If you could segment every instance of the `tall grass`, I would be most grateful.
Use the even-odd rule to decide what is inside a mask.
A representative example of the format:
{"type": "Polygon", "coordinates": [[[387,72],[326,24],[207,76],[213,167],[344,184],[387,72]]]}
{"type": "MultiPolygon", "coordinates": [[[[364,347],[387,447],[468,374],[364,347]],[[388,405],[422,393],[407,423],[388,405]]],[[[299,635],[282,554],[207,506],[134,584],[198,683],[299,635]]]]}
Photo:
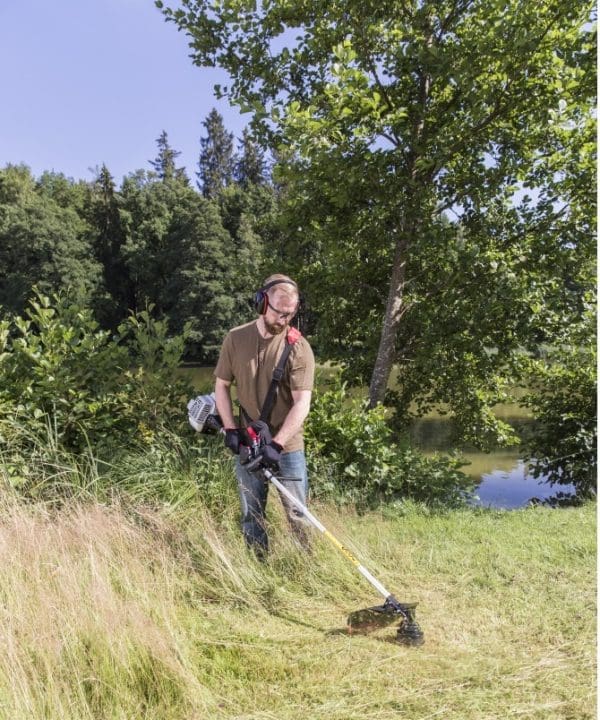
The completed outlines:
{"type": "Polygon", "coordinates": [[[228,490],[229,466],[223,466],[222,497],[214,484],[202,483],[202,470],[187,462],[165,464],[165,477],[158,477],[157,463],[131,458],[115,482],[120,491],[93,498],[89,491],[59,508],[40,501],[25,504],[6,489],[0,496],[0,717],[12,720],[158,719],[163,720],[212,718],[350,720],[356,718],[567,718],[582,720],[595,717],[595,506],[558,511],[538,507],[512,513],[474,510],[433,513],[412,505],[362,516],[324,504],[313,510],[402,601],[419,600],[418,616],[427,640],[419,650],[395,645],[393,627],[367,636],[348,636],[344,631],[346,613],[380,600],[338,551],[316,536],[312,555],[299,552],[290,538],[277,502],[269,500],[273,554],[267,564],[258,563],[245,549],[237,528],[235,492],[228,490]],[[156,501],[158,484],[187,492],[186,502],[156,501]]]}

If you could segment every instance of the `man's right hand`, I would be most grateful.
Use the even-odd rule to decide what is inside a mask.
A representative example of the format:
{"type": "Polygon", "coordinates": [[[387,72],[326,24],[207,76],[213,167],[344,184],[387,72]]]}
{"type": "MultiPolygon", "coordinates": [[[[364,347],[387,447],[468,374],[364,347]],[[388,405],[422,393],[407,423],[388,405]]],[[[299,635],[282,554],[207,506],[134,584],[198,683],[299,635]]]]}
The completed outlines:
{"type": "Polygon", "coordinates": [[[240,446],[241,436],[240,430],[236,428],[230,428],[225,430],[225,436],[224,441],[225,445],[233,454],[238,455],[240,450],[240,446]]]}

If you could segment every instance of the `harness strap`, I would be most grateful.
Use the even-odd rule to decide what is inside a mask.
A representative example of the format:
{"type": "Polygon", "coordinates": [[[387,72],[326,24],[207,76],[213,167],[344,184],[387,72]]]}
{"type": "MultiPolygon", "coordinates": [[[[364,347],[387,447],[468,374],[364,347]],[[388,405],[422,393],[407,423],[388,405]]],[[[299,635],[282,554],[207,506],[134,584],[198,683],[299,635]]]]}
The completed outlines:
{"type": "MultiPolygon", "coordinates": [[[[286,365],[293,346],[302,336],[300,332],[295,328],[289,328],[287,333],[285,346],[276,367],[274,368],[271,381],[258,419],[264,422],[268,422],[276,396],[279,383],[283,377],[286,365]]],[[[254,421],[240,403],[241,414],[242,412],[248,425],[254,421]]]]}
{"type": "Polygon", "coordinates": [[[286,341],[286,344],[276,367],[274,368],[271,382],[260,413],[259,420],[267,422],[271,412],[276,396],[278,386],[283,376],[286,364],[292,348],[292,344],[286,341]]]}

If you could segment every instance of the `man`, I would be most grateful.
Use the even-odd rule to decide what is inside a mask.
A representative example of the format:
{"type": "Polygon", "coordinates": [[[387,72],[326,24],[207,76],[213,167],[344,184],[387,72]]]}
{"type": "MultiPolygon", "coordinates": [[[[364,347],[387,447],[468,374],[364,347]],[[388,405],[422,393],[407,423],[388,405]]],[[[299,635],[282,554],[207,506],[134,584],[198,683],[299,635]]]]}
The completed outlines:
{"type": "MultiPolygon", "coordinates": [[[[215,394],[217,409],[225,429],[225,444],[237,457],[236,469],[242,516],[242,531],[247,544],[263,559],[269,549],[265,521],[268,484],[263,478],[247,471],[239,459],[240,445],[246,443],[242,429],[251,424],[261,430],[266,442],[261,451],[264,463],[272,468],[287,489],[305,505],[308,485],[303,436],[303,424],[309,412],[314,378],[314,357],[309,344],[290,324],[297,313],[299,305],[299,290],[297,284],[286,275],[276,274],[267,278],[255,297],[255,306],[259,315],[258,319],[230,331],[224,340],[215,372],[215,394]],[[266,419],[268,427],[258,424],[273,376],[287,342],[292,344],[282,377],[278,385],[274,401],[266,419]],[[231,392],[234,383],[241,412],[237,422],[234,416],[231,392]]],[[[286,497],[280,495],[293,535],[304,548],[308,547],[307,522],[300,511],[286,497]]]]}

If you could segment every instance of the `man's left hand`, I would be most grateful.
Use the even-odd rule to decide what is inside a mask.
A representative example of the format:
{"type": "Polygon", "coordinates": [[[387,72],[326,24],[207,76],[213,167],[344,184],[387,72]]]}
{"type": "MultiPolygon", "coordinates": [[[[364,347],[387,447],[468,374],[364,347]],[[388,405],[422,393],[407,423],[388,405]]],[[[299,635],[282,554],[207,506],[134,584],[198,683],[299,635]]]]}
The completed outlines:
{"type": "Polygon", "coordinates": [[[277,467],[280,460],[283,446],[277,442],[273,440],[268,424],[266,422],[258,420],[251,423],[250,427],[260,436],[261,440],[260,454],[263,462],[266,466],[277,467]]]}
{"type": "Polygon", "coordinates": [[[267,444],[262,448],[261,452],[263,463],[267,466],[274,467],[278,466],[283,448],[280,444],[275,441],[271,440],[271,442],[267,444]]]}

